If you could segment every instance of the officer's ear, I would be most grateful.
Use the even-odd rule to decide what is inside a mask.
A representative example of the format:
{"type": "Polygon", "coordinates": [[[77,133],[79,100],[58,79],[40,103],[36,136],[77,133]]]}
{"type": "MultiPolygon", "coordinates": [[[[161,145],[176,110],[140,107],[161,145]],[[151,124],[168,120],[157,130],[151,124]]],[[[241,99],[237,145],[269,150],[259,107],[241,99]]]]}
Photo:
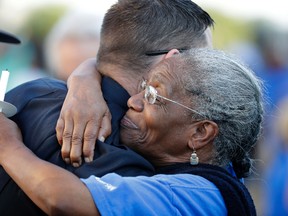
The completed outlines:
{"type": "Polygon", "coordinates": [[[172,49],[165,55],[164,55],[163,59],[169,58],[173,56],[174,55],[176,55],[180,53],[181,52],[177,49],[172,49]]]}

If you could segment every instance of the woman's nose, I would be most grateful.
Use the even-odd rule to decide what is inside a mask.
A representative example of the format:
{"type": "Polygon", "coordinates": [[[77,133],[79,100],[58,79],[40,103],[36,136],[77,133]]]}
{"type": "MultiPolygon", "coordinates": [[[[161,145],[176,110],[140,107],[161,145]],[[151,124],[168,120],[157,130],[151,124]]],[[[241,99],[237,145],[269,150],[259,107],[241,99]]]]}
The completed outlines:
{"type": "Polygon", "coordinates": [[[143,111],[144,105],[144,91],[141,92],[135,95],[130,97],[127,103],[128,107],[131,109],[135,110],[135,111],[139,112],[143,111]]]}

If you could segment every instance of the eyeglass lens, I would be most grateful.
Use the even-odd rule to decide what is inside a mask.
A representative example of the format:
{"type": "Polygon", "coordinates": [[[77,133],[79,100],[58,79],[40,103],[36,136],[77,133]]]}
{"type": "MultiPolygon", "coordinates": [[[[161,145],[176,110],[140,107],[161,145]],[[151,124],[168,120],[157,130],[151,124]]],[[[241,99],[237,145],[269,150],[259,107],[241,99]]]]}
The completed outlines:
{"type": "Polygon", "coordinates": [[[153,104],[155,103],[157,96],[157,90],[153,87],[148,85],[148,86],[145,87],[145,92],[144,97],[148,103],[153,104]]]}

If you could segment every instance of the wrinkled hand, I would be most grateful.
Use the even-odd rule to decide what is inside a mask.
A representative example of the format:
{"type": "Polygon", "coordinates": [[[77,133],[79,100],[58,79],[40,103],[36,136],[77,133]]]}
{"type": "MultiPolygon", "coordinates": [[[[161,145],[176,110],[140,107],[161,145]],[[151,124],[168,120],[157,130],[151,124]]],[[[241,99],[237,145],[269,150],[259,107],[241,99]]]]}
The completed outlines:
{"type": "Polygon", "coordinates": [[[0,112],[0,160],[1,158],[0,162],[4,157],[10,157],[12,152],[19,147],[19,142],[17,141],[21,141],[22,143],[22,136],[20,130],[16,124],[5,116],[4,114],[0,112]],[[16,141],[18,142],[13,142],[16,141]]]}
{"type": "Polygon", "coordinates": [[[61,111],[59,119],[58,118],[56,129],[58,142],[62,145],[61,152],[63,159],[68,163],[72,163],[73,166],[77,167],[82,164],[82,155],[84,158],[85,162],[90,162],[93,160],[95,144],[97,138],[103,142],[111,132],[111,115],[108,107],[103,97],[101,89],[101,76],[95,69],[95,59],[92,63],[87,61],[83,63],[75,70],[79,72],[79,75],[71,76],[68,81],[69,83],[69,89],[61,111]],[[86,71],[91,73],[84,72],[86,71]]]}

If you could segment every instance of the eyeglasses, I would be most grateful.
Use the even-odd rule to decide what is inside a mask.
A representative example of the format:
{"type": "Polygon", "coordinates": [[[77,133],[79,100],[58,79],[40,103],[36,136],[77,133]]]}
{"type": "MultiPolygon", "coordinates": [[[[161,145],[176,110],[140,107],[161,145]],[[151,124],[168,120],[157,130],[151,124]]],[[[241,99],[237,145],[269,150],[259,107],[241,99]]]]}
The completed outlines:
{"type": "Polygon", "coordinates": [[[163,96],[159,95],[157,91],[153,86],[147,85],[147,81],[145,80],[143,80],[141,84],[142,89],[144,89],[145,90],[144,97],[146,101],[150,104],[154,104],[156,102],[157,98],[157,97],[161,98],[165,100],[181,106],[182,107],[191,111],[203,117],[205,117],[204,116],[195,110],[184,105],[176,101],[170,99],[163,96]]]}
{"type": "MultiPolygon", "coordinates": [[[[158,50],[154,51],[148,51],[144,54],[148,56],[153,56],[166,54],[171,50],[158,50]]],[[[188,50],[186,49],[178,49],[178,50],[181,54],[182,52],[188,50]]]]}

